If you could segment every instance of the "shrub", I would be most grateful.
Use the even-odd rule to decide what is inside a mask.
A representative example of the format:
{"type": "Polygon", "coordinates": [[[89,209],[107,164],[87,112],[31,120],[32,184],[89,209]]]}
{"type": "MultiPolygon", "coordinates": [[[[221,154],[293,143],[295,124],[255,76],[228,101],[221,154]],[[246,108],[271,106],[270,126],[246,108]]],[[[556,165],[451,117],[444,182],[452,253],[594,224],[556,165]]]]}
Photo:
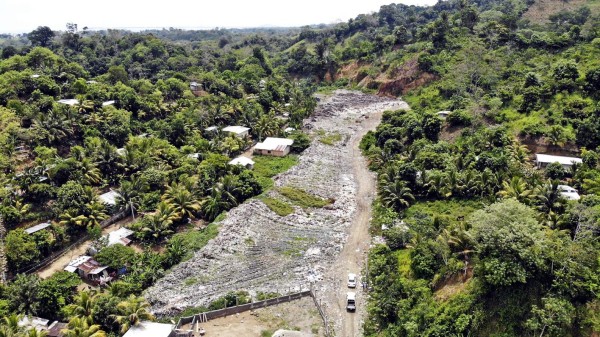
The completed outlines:
{"type": "Polygon", "coordinates": [[[447,122],[452,126],[464,126],[462,127],[470,126],[472,123],[472,116],[468,113],[467,112],[462,110],[458,110],[450,114],[447,118],[447,122]]]}
{"type": "Polygon", "coordinates": [[[294,212],[294,208],[290,205],[280,200],[272,198],[262,198],[261,200],[266,204],[268,208],[280,216],[286,216],[293,213],[294,212]]]}

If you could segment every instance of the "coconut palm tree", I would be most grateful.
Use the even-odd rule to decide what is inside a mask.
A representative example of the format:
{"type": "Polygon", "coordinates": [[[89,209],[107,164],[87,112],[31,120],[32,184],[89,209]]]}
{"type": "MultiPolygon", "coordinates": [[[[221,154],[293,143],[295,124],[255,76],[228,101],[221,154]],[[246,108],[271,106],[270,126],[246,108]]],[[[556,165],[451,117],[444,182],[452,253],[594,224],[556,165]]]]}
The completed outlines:
{"type": "Polygon", "coordinates": [[[527,203],[531,200],[533,191],[527,187],[527,183],[522,177],[514,176],[508,181],[502,181],[502,188],[497,194],[498,197],[506,199],[507,198],[514,198],[523,203],[527,203]]]}
{"type": "Polygon", "coordinates": [[[74,302],[65,307],[64,312],[70,317],[75,317],[88,320],[91,320],[94,313],[94,308],[96,304],[97,299],[97,295],[95,292],[87,291],[83,291],[76,295],[74,302]]]}
{"type": "Polygon", "coordinates": [[[181,220],[193,217],[195,213],[201,209],[201,205],[200,204],[192,192],[186,188],[183,184],[174,183],[169,186],[163,195],[162,200],[170,204],[178,215],[181,220]]]}
{"type": "Polygon", "coordinates": [[[141,194],[146,190],[147,186],[140,178],[136,176],[132,176],[130,181],[125,180],[121,182],[121,187],[115,190],[119,194],[116,198],[117,205],[124,208],[126,212],[131,212],[132,218],[135,219],[135,211],[139,208],[141,201],[141,194]]]}
{"type": "Polygon", "coordinates": [[[97,201],[94,201],[86,205],[87,210],[85,214],[78,216],[79,220],[83,226],[92,227],[100,226],[100,222],[108,218],[108,216],[105,212],[105,206],[101,203],[97,201]]]}
{"type": "Polygon", "coordinates": [[[0,329],[0,337],[17,336],[24,331],[23,327],[19,325],[19,321],[24,317],[18,314],[13,313],[3,317],[2,320],[2,325],[0,329]]]}
{"type": "Polygon", "coordinates": [[[213,189],[210,195],[203,200],[201,204],[201,208],[202,212],[208,221],[212,221],[223,211],[227,208],[228,204],[223,198],[221,193],[222,192],[216,189],[213,189]]]}
{"type": "Polygon", "coordinates": [[[126,300],[118,304],[117,308],[119,309],[120,315],[115,316],[115,320],[121,327],[120,331],[123,335],[131,326],[136,326],[143,320],[154,320],[154,316],[148,310],[150,306],[142,297],[138,297],[134,295],[130,295],[126,300]]]}
{"type": "Polygon", "coordinates": [[[44,330],[30,329],[22,336],[27,337],[46,337],[48,336],[48,332],[44,330]]]}
{"type": "Polygon", "coordinates": [[[401,211],[409,207],[410,205],[415,199],[410,189],[405,186],[404,182],[400,180],[396,180],[396,181],[389,184],[385,185],[381,191],[381,197],[383,202],[386,207],[392,208],[398,211],[401,211]]]}
{"type": "Polygon", "coordinates": [[[560,183],[558,180],[552,180],[548,179],[546,183],[539,187],[537,189],[535,193],[536,204],[539,211],[546,214],[550,214],[552,212],[557,213],[565,207],[567,200],[562,196],[558,187],[560,183]]]}
{"type": "Polygon", "coordinates": [[[73,317],[69,322],[67,328],[62,331],[65,337],[106,337],[106,333],[100,329],[100,325],[92,324],[91,320],[85,319],[86,318],[73,317]]]}

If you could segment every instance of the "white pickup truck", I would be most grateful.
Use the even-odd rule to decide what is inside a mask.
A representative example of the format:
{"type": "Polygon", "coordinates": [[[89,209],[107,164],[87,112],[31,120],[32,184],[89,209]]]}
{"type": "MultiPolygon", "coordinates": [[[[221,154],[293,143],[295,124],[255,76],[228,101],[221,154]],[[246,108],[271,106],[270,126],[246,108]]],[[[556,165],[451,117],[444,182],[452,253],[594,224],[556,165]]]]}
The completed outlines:
{"type": "Polygon", "coordinates": [[[354,292],[348,292],[347,295],[347,303],[346,307],[347,311],[355,311],[356,309],[356,297],[354,292]]]}

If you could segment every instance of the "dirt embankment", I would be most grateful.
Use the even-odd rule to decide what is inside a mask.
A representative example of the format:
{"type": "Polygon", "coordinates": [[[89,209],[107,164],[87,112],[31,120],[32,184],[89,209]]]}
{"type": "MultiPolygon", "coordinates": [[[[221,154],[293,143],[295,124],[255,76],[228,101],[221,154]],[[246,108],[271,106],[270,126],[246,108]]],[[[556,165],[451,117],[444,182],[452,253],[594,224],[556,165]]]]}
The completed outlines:
{"type": "MultiPolygon", "coordinates": [[[[220,233],[190,260],[175,267],[144,294],[152,304],[152,311],[159,315],[169,315],[187,307],[205,305],[230,291],[247,290],[253,293],[260,291],[283,293],[307,288],[314,282],[319,295],[335,288],[336,293],[346,291],[339,279],[345,279],[348,269],[360,274],[361,261],[371,239],[367,232],[371,198],[375,190],[357,146],[362,135],[376,126],[381,111],[408,107],[401,101],[339,90],[331,97],[322,99],[313,117],[305,122],[305,126],[315,137],[311,145],[300,157],[298,165],[275,178],[275,186],[294,186],[325,199],[336,200],[333,204],[323,208],[303,209],[296,206],[294,213],[284,217],[275,214],[260,200],[252,199],[230,211],[227,217],[220,225],[220,233]],[[338,134],[340,140],[329,146],[318,140],[324,134],[338,134]],[[363,184],[361,179],[370,179],[371,183],[363,184]],[[361,255],[353,254],[357,249],[361,249],[361,255]]],[[[338,299],[323,297],[328,315],[335,320],[336,336],[355,336],[358,332],[361,311],[356,316],[341,316],[338,299]],[[352,321],[352,333],[344,333],[347,319],[352,321]]],[[[275,191],[270,191],[272,197],[281,198],[275,191]]]]}

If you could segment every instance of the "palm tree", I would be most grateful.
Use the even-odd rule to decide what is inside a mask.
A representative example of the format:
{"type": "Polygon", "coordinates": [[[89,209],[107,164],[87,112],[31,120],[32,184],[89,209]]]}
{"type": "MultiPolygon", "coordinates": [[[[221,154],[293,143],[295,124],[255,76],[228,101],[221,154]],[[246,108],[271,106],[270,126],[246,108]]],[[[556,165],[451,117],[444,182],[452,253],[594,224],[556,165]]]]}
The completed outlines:
{"type": "Polygon", "coordinates": [[[82,215],[78,217],[82,225],[89,227],[93,227],[100,226],[101,221],[105,220],[108,216],[105,212],[105,206],[101,203],[97,201],[93,201],[93,202],[86,205],[86,210],[87,208],[86,214],[82,215]]]}
{"type": "Polygon", "coordinates": [[[115,317],[115,321],[121,326],[121,333],[124,334],[129,328],[133,326],[137,326],[142,320],[154,320],[154,316],[148,310],[150,306],[142,297],[138,297],[134,295],[130,295],[126,300],[119,303],[117,307],[121,313],[115,317]]]}
{"type": "Polygon", "coordinates": [[[550,214],[552,212],[556,213],[564,208],[567,201],[562,195],[558,187],[560,182],[557,180],[552,180],[548,179],[547,182],[538,188],[535,194],[538,210],[546,214],[550,214]]]}
{"type": "Polygon", "coordinates": [[[73,133],[70,123],[64,114],[57,113],[51,110],[47,113],[39,113],[33,120],[33,128],[36,135],[39,135],[50,144],[58,143],[73,133]]]}
{"type": "Polygon", "coordinates": [[[81,291],[75,298],[74,302],[65,307],[65,313],[70,317],[75,317],[88,320],[92,319],[94,312],[94,308],[96,304],[97,296],[94,292],[88,291],[81,291]]]}
{"type": "Polygon", "coordinates": [[[521,177],[513,176],[510,181],[502,181],[502,189],[496,194],[502,198],[514,198],[523,203],[528,203],[532,196],[532,190],[528,189],[527,182],[521,177]]]}
{"type": "Polygon", "coordinates": [[[3,317],[2,320],[2,329],[0,329],[0,337],[16,336],[20,333],[24,331],[23,327],[18,324],[23,317],[24,316],[17,314],[13,313],[3,317]]]}
{"type": "Polygon", "coordinates": [[[120,207],[124,207],[125,211],[130,211],[133,219],[135,219],[135,213],[141,202],[141,194],[146,190],[147,186],[141,179],[136,176],[132,176],[131,181],[122,180],[120,188],[116,189],[118,195],[116,199],[117,205],[120,207]]]}
{"type": "Polygon", "coordinates": [[[86,158],[82,158],[78,163],[78,167],[81,176],[81,180],[84,185],[91,185],[98,184],[102,179],[101,173],[95,163],[90,160],[92,159],[86,158]]]}
{"type": "Polygon", "coordinates": [[[201,209],[204,215],[208,221],[212,221],[223,211],[227,208],[228,204],[223,198],[221,193],[222,192],[216,189],[213,189],[210,195],[203,200],[201,204],[201,209]]]}
{"type": "Polygon", "coordinates": [[[385,206],[400,211],[409,207],[410,205],[415,199],[410,189],[404,185],[404,181],[398,180],[383,187],[381,191],[382,200],[385,206]]]}
{"type": "Polygon", "coordinates": [[[65,211],[67,212],[61,214],[59,217],[60,221],[59,220],[59,225],[67,227],[77,227],[82,226],[84,225],[82,221],[83,219],[79,216],[73,214],[69,211],[65,211]]]}
{"type": "Polygon", "coordinates": [[[106,337],[106,333],[100,329],[100,325],[92,324],[91,320],[85,319],[86,318],[73,317],[69,322],[67,328],[62,331],[65,337],[106,337]]]}
{"type": "Polygon", "coordinates": [[[192,193],[182,184],[174,183],[166,188],[167,189],[162,197],[162,200],[170,204],[178,215],[179,219],[183,220],[189,218],[193,217],[194,213],[201,209],[201,205],[192,193]]]}
{"type": "Polygon", "coordinates": [[[48,336],[48,332],[44,330],[38,330],[34,328],[33,329],[29,329],[25,334],[24,337],[46,337],[48,336]]]}
{"type": "Polygon", "coordinates": [[[146,215],[142,220],[140,224],[142,226],[140,230],[144,238],[149,238],[153,241],[158,241],[163,238],[173,233],[173,231],[171,228],[173,221],[169,219],[164,219],[163,217],[155,215],[146,215]]]}

